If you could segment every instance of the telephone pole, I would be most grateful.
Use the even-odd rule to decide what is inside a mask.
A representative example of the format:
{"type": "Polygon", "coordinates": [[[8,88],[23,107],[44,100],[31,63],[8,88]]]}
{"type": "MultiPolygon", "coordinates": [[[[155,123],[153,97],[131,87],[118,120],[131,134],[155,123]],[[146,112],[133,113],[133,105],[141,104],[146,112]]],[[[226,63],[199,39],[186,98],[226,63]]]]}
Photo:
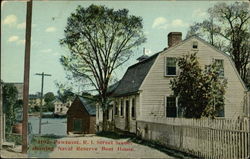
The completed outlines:
{"type": "Polygon", "coordinates": [[[43,72],[41,73],[36,73],[36,75],[42,76],[41,87],[40,103],[40,111],[39,126],[39,134],[41,134],[41,127],[42,113],[43,98],[43,94],[44,80],[44,76],[51,76],[51,74],[46,74],[43,72]]]}
{"type": "Polygon", "coordinates": [[[31,36],[31,32],[32,14],[32,0],[31,0],[27,2],[26,15],[26,26],[25,45],[25,50],[24,69],[24,78],[23,97],[23,112],[22,131],[22,153],[27,153],[28,147],[28,105],[29,95],[29,81],[30,63],[30,50],[31,36]]]}

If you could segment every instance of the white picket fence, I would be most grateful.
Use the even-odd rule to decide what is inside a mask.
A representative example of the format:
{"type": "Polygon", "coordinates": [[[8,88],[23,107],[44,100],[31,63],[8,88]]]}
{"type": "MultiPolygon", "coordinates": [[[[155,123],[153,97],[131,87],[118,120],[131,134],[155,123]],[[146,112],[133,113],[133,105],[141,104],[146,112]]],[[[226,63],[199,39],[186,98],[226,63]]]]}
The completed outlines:
{"type": "Polygon", "coordinates": [[[147,121],[142,120],[137,122],[137,133],[144,139],[157,141],[162,144],[168,147],[192,154],[199,157],[203,158],[214,159],[246,159],[250,157],[250,118],[232,119],[196,119],[174,118],[154,118],[147,121]]]}

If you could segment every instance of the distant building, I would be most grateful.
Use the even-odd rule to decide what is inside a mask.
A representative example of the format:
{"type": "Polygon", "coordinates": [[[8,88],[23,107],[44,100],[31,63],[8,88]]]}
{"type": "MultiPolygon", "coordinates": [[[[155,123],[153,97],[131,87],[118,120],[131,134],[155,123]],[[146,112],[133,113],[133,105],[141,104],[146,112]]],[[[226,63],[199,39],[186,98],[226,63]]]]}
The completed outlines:
{"type": "Polygon", "coordinates": [[[67,134],[71,133],[82,134],[92,134],[96,132],[95,128],[96,118],[96,108],[94,102],[91,100],[90,99],[77,96],[71,105],[67,113],[67,134]]]}
{"type": "Polygon", "coordinates": [[[64,103],[60,100],[57,98],[53,101],[54,107],[54,112],[55,114],[64,115],[66,114],[69,108],[72,103],[72,101],[67,101],[69,102],[64,103]]]}
{"type": "MultiPolygon", "coordinates": [[[[35,106],[39,106],[40,108],[41,103],[40,94],[38,93],[36,94],[30,94],[29,97],[29,106],[30,108],[34,108],[35,106]]],[[[44,98],[42,101],[43,105],[44,103],[44,98]]]]}

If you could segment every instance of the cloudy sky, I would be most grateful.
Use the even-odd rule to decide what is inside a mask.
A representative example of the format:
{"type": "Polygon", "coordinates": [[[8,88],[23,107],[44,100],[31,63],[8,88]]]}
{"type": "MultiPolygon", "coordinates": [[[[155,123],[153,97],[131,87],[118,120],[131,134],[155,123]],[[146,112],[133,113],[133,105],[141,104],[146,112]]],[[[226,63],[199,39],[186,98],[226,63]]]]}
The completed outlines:
{"type": "MultiPolygon", "coordinates": [[[[148,50],[146,53],[150,55],[162,50],[167,46],[167,35],[169,32],[176,31],[183,33],[183,38],[185,38],[189,25],[194,22],[201,21],[207,17],[206,10],[218,2],[214,1],[157,1],[106,1],[96,1],[92,2],[88,1],[34,1],[33,3],[31,56],[30,83],[30,93],[35,93],[40,91],[41,80],[41,76],[35,76],[35,73],[46,72],[53,75],[45,78],[45,85],[44,92],[52,91],[56,93],[57,89],[54,83],[57,81],[63,83],[67,82],[64,71],[59,62],[60,55],[65,54],[68,50],[59,46],[59,40],[64,36],[63,31],[66,25],[67,18],[76,8],[79,5],[87,7],[91,4],[95,4],[104,5],[108,7],[116,9],[125,8],[129,9],[129,13],[143,18],[144,30],[147,39],[146,43],[135,49],[135,54],[132,59],[119,69],[115,75],[120,79],[126,70],[128,66],[134,64],[136,60],[142,54],[143,46],[148,50]]],[[[23,82],[25,30],[26,2],[12,2],[3,1],[1,8],[2,41],[1,46],[2,56],[1,58],[2,62],[1,69],[2,73],[1,78],[6,82],[23,82]]]]}

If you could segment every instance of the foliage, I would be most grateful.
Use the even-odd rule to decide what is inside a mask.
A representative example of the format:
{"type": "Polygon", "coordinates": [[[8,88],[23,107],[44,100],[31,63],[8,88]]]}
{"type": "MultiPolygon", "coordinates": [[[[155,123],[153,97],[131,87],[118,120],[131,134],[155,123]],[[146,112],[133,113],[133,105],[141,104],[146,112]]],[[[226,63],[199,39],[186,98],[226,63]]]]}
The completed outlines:
{"type": "Polygon", "coordinates": [[[70,87],[68,87],[64,84],[56,83],[57,88],[58,86],[57,96],[58,94],[57,98],[64,103],[68,103],[66,102],[71,101],[75,98],[75,94],[72,92],[72,88],[70,87]]]}
{"type": "Polygon", "coordinates": [[[55,100],[55,96],[54,96],[53,92],[49,92],[45,94],[44,99],[45,103],[43,111],[44,111],[47,112],[45,111],[54,112],[54,106],[53,101],[55,100]]]}
{"type": "Polygon", "coordinates": [[[219,3],[214,6],[208,10],[209,18],[200,23],[196,23],[190,27],[187,36],[197,35],[202,37],[206,39],[213,45],[224,52],[228,52],[233,60],[237,69],[243,80],[246,84],[250,84],[247,82],[250,82],[247,78],[247,65],[250,58],[250,31],[249,27],[250,23],[249,4],[248,2],[236,2],[227,5],[226,3],[219,3]]]}
{"type": "MultiPolygon", "coordinates": [[[[103,114],[107,113],[108,101],[108,95],[107,90],[113,75],[113,71],[126,62],[133,54],[133,48],[145,42],[145,38],[143,32],[142,18],[131,15],[129,15],[127,9],[122,9],[116,10],[108,8],[104,6],[91,5],[87,8],[85,8],[78,6],[75,12],[71,14],[67,21],[67,25],[64,31],[65,35],[65,38],[61,39],[60,44],[68,48],[70,52],[70,55],[61,57],[60,61],[66,71],[68,71],[70,77],[78,81],[83,81],[85,85],[95,89],[99,95],[99,102],[104,111],[103,114]]],[[[104,115],[104,130],[106,123],[106,115],[104,115]]]]}
{"type": "Polygon", "coordinates": [[[44,96],[44,100],[47,104],[48,103],[52,102],[55,98],[55,97],[53,92],[49,92],[45,94],[44,96]]]}
{"type": "Polygon", "coordinates": [[[12,127],[15,121],[15,105],[17,101],[18,97],[18,93],[17,88],[13,85],[15,84],[8,84],[8,83],[3,85],[3,103],[4,111],[7,115],[6,120],[6,133],[11,133],[12,127]]]}
{"type": "Polygon", "coordinates": [[[7,133],[6,136],[6,140],[10,142],[13,142],[18,145],[22,145],[22,135],[21,134],[7,133]]]}
{"type": "Polygon", "coordinates": [[[189,54],[191,55],[186,55],[179,59],[178,64],[181,71],[179,76],[171,80],[171,85],[174,95],[178,97],[178,104],[180,111],[182,111],[184,117],[191,118],[199,118],[203,116],[212,117],[219,116],[219,113],[223,110],[224,104],[224,97],[226,84],[226,80],[219,76],[219,70],[216,64],[214,63],[208,66],[206,70],[202,70],[197,59],[196,54],[189,54]]]}

